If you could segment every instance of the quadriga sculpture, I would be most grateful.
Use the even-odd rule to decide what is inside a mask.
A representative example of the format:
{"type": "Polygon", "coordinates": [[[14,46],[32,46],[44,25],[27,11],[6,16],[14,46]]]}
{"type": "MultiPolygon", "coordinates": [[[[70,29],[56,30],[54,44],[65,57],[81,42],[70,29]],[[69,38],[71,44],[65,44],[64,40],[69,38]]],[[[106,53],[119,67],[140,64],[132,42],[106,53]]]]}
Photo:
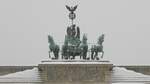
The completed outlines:
{"type": "MultiPolygon", "coordinates": [[[[78,5],[74,6],[75,7],[71,6],[71,7],[66,5],[66,7],[69,11],[70,12],[69,15],[69,19],[71,19],[72,23],[71,25],[67,27],[66,36],[65,34],[65,39],[64,43],[61,48],[61,58],[64,59],[75,59],[76,56],[80,56],[80,59],[88,60],[90,59],[89,55],[87,59],[87,52],[89,51],[88,48],[87,38],[85,34],[84,34],[81,42],[80,37],[80,28],[73,23],[75,22],[73,22],[76,17],[75,10],[76,10],[78,5]]],[[[96,59],[99,60],[98,53],[100,52],[101,54],[101,58],[103,58],[104,53],[103,49],[103,45],[102,44],[104,41],[104,34],[103,33],[100,37],[99,35],[98,41],[96,45],[92,45],[90,49],[91,51],[91,58],[92,60],[96,59]]],[[[53,36],[48,35],[49,49],[50,49],[49,53],[49,56],[51,59],[50,52],[54,52],[53,53],[55,57],[54,59],[58,59],[59,55],[59,50],[60,52],[59,46],[56,44],[55,43],[52,37],[53,36]]]]}
{"type": "Polygon", "coordinates": [[[99,36],[98,40],[97,45],[92,45],[91,50],[91,59],[95,60],[93,59],[95,59],[99,60],[98,53],[99,51],[102,55],[101,56],[102,59],[104,54],[103,47],[102,43],[104,42],[104,34],[101,34],[103,35],[99,36]]]}
{"type": "Polygon", "coordinates": [[[49,58],[51,58],[51,57],[50,52],[53,52],[55,58],[52,58],[53,59],[58,59],[59,55],[59,50],[60,52],[59,46],[56,44],[55,43],[52,36],[48,35],[48,39],[49,47],[49,58]]]}

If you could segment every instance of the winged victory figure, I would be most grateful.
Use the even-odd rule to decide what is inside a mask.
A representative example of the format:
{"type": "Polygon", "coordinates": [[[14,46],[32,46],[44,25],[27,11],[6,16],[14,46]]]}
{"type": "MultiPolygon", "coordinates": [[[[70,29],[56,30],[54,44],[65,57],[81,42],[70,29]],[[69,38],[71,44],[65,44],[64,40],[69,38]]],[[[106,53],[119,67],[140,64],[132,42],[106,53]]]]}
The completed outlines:
{"type": "Polygon", "coordinates": [[[76,18],[76,14],[74,12],[77,8],[78,5],[74,6],[75,7],[71,6],[71,7],[67,5],[66,4],[66,8],[70,11],[69,16],[69,17],[72,21],[72,25],[73,24],[73,20],[76,18]]]}
{"type": "Polygon", "coordinates": [[[74,6],[69,7],[67,4],[66,7],[71,13],[72,14],[73,14],[75,10],[76,10],[78,5],[77,5],[73,7],[74,6]]]}

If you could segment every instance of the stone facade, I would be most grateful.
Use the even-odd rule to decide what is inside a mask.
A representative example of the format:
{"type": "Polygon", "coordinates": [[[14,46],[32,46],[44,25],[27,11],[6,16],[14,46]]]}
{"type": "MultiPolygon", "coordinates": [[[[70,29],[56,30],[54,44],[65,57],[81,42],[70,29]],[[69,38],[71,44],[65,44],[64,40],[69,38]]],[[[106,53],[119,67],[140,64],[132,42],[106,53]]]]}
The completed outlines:
{"type": "Polygon", "coordinates": [[[70,63],[66,64],[52,64],[48,63],[50,64],[39,64],[39,70],[40,70],[42,74],[40,74],[45,76],[42,76],[44,81],[51,82],[110,82],[111,80],[111,72],[113,65],[111,64],[98,64],[100,63],[96,64],[68,64],[70,63]]]}

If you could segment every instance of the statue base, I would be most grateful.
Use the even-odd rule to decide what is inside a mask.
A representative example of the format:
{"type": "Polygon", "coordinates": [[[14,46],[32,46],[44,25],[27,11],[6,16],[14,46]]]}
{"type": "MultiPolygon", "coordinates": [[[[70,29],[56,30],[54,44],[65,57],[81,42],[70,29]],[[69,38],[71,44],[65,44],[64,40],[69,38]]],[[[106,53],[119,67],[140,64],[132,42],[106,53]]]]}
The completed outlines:
{"type": "Polygon", "coordinates": [[[85,61],[87,60],[77,61],[73,60],[69,61],[65,61],[49,60],[46,60],[42,61],[42,63],[38,65],[39,71],[41,71],[41,77],[42,77],[44,81],[49,82],[64,82],[62,83],[67,82],[103,82],[108,83],[106,82],[111,82],[111,72],[113,65],[113,64],[109,63],[111,62],[104,60],[106,61],[85,61]]]}

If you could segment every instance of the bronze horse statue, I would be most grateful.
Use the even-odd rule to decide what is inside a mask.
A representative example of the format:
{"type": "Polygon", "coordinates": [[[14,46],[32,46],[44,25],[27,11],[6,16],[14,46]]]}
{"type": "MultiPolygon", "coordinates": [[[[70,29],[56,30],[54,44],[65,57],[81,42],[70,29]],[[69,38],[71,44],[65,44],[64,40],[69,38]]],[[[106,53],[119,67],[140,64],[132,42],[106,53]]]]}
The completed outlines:
{"type": "Polygon", "coordinates": [[[102,43],[104,42],[104,34],[100,35],[102,36],[99,36],[98,40],[97,45],[92,45],[91,50],[91,58],[92,60],[96,59],[99,60],[98,55],[99,51],[102,55],[101,56],[102,59],[104,54],[103,47],[102,43]]]}
{"type": "Polygon", "coordinates": [[[60,49],[58,45],[56,44],[55,43],[52,36],[48,35],[48,39],[49,47],[49,58],[56,59],[58,59],[59,55],[59,53],[60,49]],[[50,52],[53,52],[55,58],[52,58],[50,54],[50,52]]]}
{"type": "Polygon", "coordinates": [[[83,57],[83,59],[87,59],[88,46],[87,41],[87,37],[84,33],[82,40],[82,41],[79,47],[81,50],[80,58],[83,57]]]}

